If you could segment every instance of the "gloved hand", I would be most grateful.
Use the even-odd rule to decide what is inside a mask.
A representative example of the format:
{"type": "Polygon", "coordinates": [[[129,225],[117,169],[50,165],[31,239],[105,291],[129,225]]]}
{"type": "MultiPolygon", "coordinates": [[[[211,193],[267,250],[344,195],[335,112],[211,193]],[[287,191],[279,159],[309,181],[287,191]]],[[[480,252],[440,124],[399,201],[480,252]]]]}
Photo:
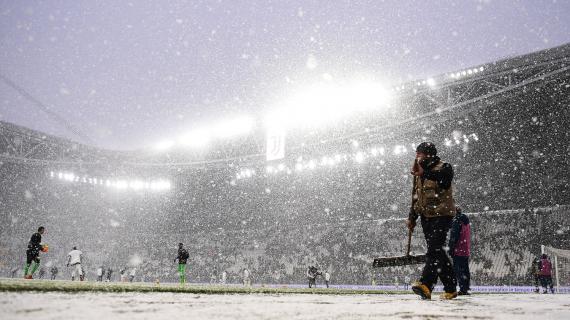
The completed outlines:
{"type": "Polygon", "coordinates": [[[406,224],[409,230],[412,231],[413,231],[416,225],[416,222],[412,220],[408,219],[406,220],[406,224]]]}

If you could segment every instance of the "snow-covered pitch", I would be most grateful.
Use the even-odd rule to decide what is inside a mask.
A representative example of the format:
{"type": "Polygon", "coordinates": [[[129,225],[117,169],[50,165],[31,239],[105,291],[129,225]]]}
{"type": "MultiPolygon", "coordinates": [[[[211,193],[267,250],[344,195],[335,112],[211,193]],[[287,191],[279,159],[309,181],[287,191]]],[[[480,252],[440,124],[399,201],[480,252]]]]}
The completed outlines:
{"type": "MultiPolygon", "coordinates": [[[[215,294],[179,292],[131,292],[74,291],[75,284],[64,291],[9,291],[5,286],[0,293],[0,319],[60,319],[64,314],[66,318],[82,319],[176,319],[180,317],[190,319],[443,319],[450,318],[475,319],[570,319],[569,295],[565,294],[476,294],[450,301],[442,301],[436,296],[432,301],[423,301],[412,294],[392,293],[372,294],[349,294],[332,290],[327,294],[317,290],[315,294],[298,293],[290,290],[261,293],[221,293],[215,294]]],[[[118,284],[130,289],[139,287],[129,284],[118,284]]],[[[55,281],[56,286],[66,282],[55,281]]]]}

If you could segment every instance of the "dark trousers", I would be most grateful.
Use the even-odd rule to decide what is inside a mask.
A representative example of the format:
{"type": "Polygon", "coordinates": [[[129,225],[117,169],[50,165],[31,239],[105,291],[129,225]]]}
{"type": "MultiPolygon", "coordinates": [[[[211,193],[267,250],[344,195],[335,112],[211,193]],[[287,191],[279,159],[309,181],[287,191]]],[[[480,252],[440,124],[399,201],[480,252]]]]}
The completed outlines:
{"type": "Polygon", "coordinates": [[[316,287],[316,278],[309,278],[309,288],[312,288],[313,286],[316,287]]]}
{"type": "Polygon", "coordinates": [[[469,257],[465,256],[453,256],[453,267],[459,287],[461,292],[467,292],[470,288],[470,280],[469,261],[469,257]]]}
{"type": "Polygon", "coordinates": [[[546,293],[547,288],[550,288],[552,292],[553,290],[553,285],[552,276],[540,276],[540,282],[546,293]]]}
{"type": "Polygon", "coordinates": [[[451,261],[445,250],[447,235],[451,225],[452,217],[442,217],[426,218],[422,216],[421,221],[422,226],[427,245],[426,262],[420,280],[420,282],[426,285],[432,291],[439,278],[443,284],[445,292],[456,292],[457,282],[451,261]]]}
{"type": "Polygon", "coordinates": [[[31,264],[33,262],[40,263],[39,254],[39,252],[34,250],[29,250],[29,248],[26,252],[26,262],[27,264],[31,264]]]}

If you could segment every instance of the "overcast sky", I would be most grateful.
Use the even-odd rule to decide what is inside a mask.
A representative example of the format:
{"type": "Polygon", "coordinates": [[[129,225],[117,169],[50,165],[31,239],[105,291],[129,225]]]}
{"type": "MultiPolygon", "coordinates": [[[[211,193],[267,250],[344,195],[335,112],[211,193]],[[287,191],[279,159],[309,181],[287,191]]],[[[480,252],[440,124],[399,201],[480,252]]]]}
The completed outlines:
{"type": "MultiPolygon", "coordinates": [[[[570,42],[570,1],[508,0],[404,1],[291,0],[275,1],[121,1],[99,0],[40,1],[0,0],[0,72],[80,130],[97,146],[114,149],[131,149],[153,145],[162,139],[175,137],[194,126],[243,114],[260,116],[287,93],[303,84],[320,80],[325,73],[336,80],[363,75],[375,77],[389,84],[438,74],[570,42]]],[[[4,82],[0,82],[0,119],[75,140],[82,140],[20,95],[4,82]]]]}

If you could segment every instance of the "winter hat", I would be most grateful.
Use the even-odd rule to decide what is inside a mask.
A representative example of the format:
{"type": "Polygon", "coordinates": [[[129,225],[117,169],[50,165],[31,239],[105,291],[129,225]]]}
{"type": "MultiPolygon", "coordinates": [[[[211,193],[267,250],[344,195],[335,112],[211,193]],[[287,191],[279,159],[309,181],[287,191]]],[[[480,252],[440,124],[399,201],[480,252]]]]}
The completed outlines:
{"type": "Polygon", "coordinates": [[[429,155],[434,156],[437,154],[437,150],[434,144],[430,142],[423,142],[417,146],[416,151],[417,152],[425,153],[425,154],[429,155]]]}

